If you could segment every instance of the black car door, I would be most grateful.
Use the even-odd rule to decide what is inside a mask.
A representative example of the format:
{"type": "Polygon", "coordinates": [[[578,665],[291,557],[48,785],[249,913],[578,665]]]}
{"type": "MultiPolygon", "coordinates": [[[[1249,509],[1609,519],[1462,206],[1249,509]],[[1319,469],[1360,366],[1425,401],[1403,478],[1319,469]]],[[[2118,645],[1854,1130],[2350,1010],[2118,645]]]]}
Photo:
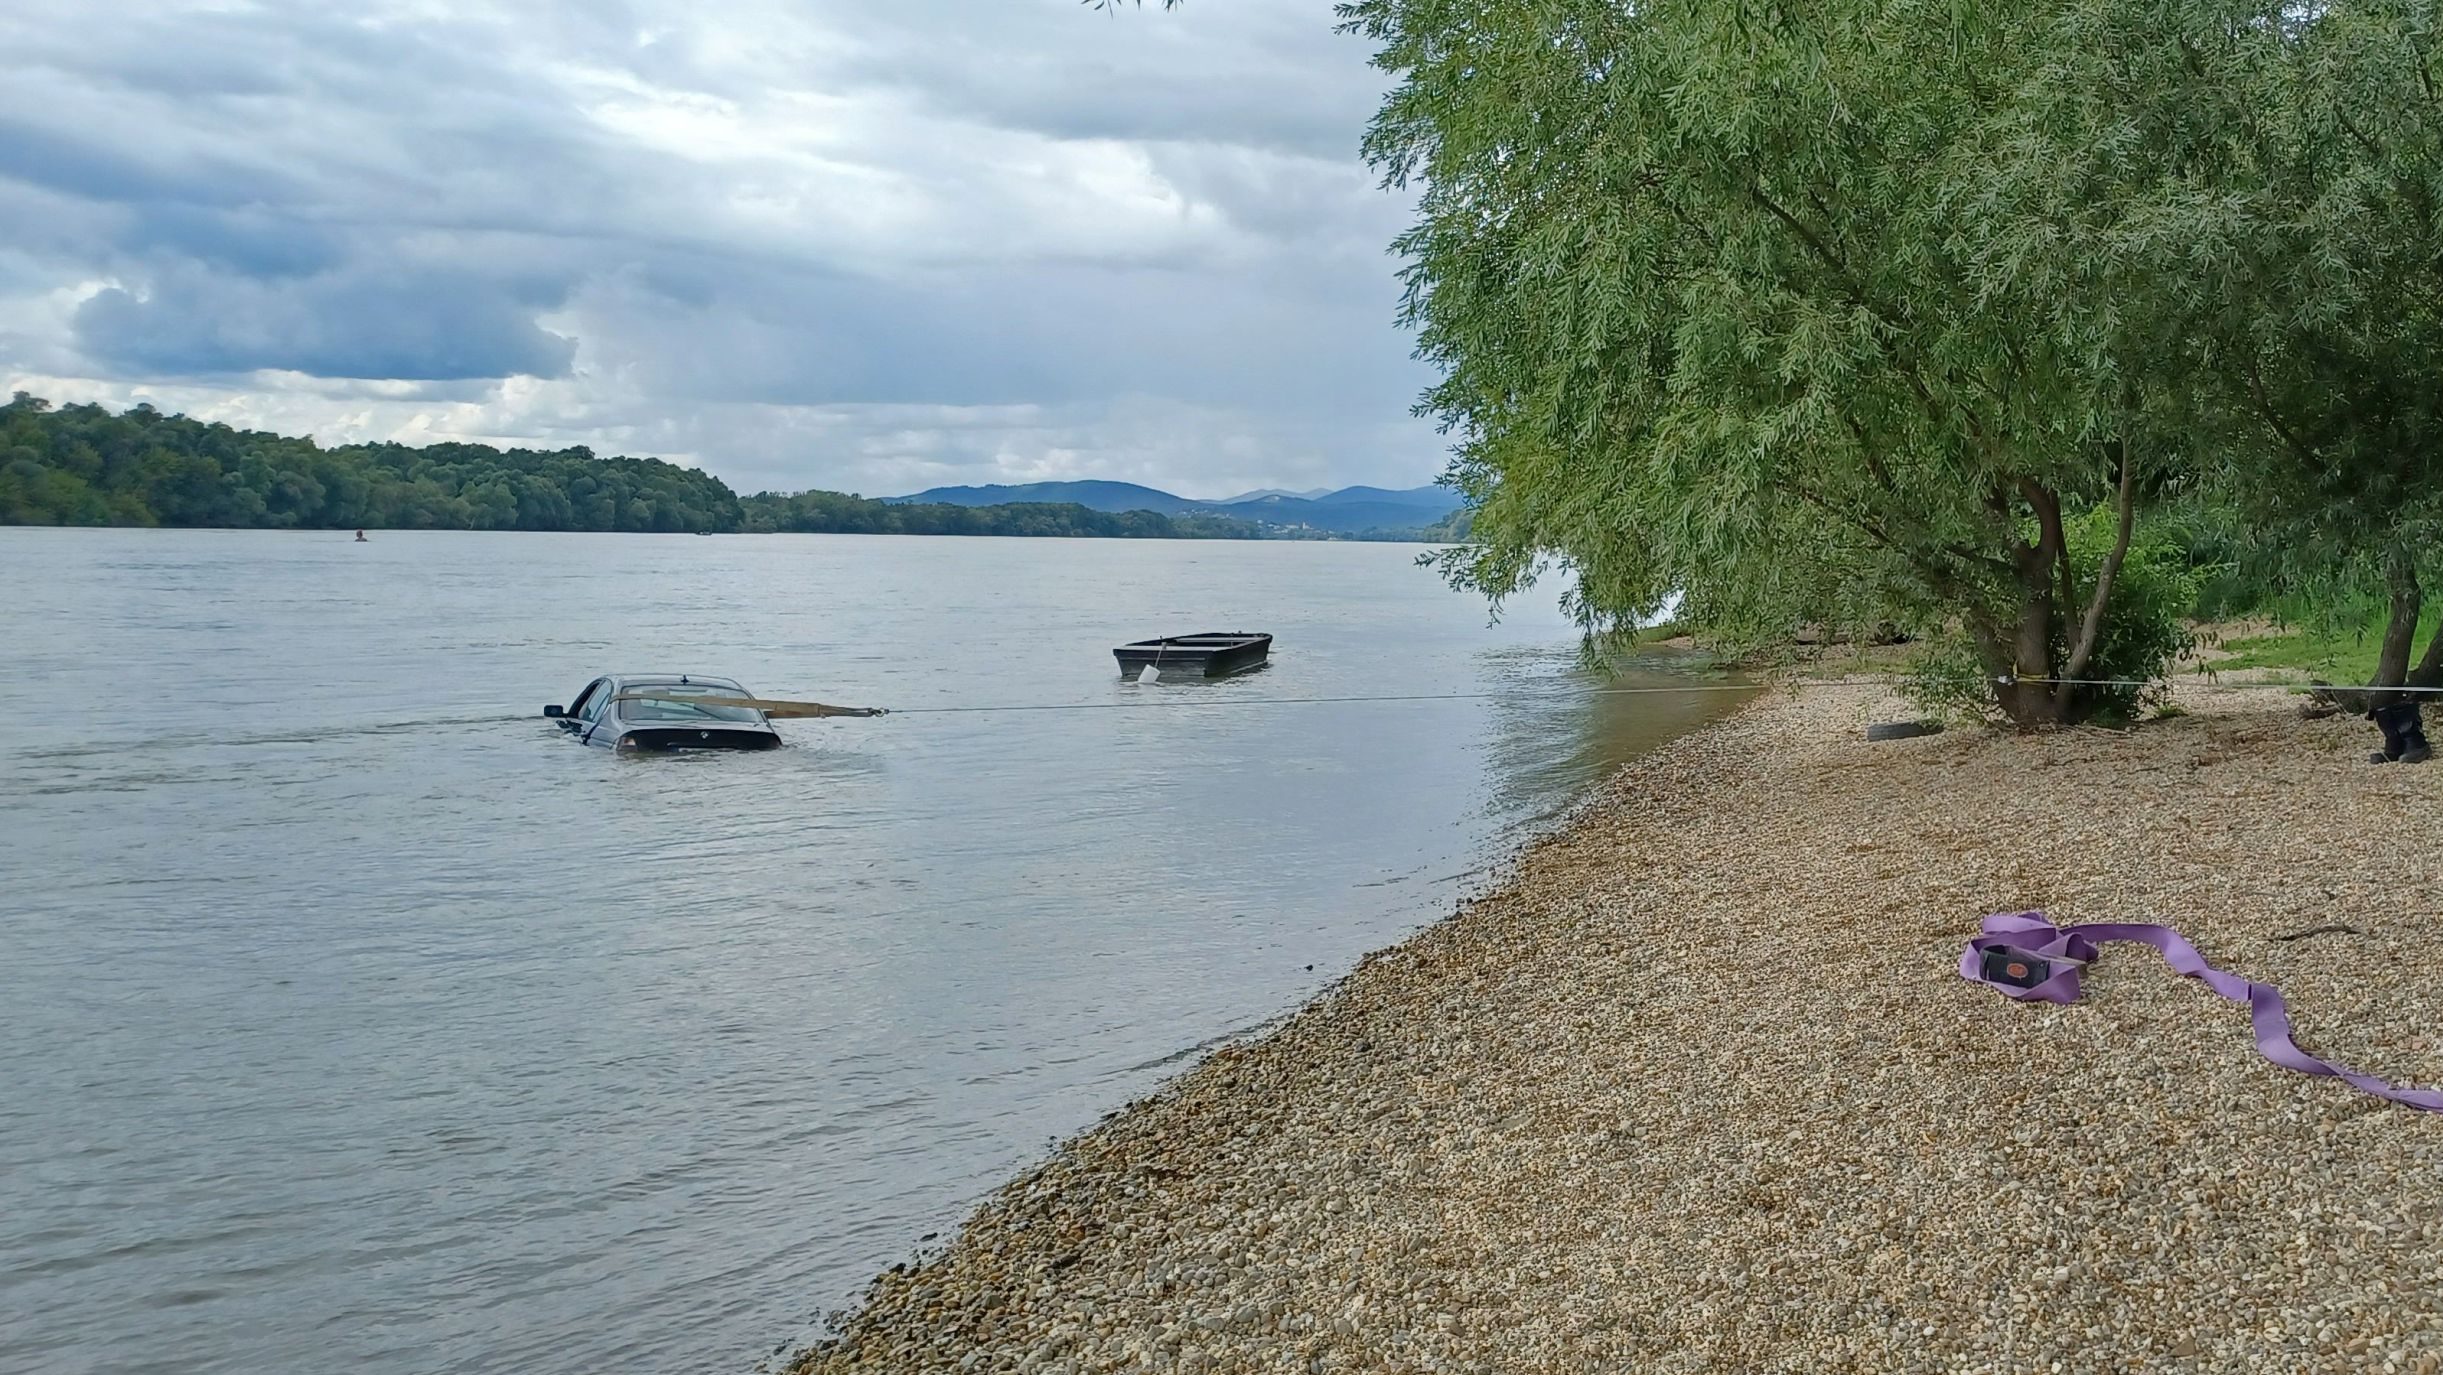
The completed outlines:
{"type": "Polygon", "coordinates": [[[570,707],[568,713],[570,729],[577,731],[582,738],[590,742],[593,729],[613,696],[610,679],[604,678],[591,683],[570,707]]]}

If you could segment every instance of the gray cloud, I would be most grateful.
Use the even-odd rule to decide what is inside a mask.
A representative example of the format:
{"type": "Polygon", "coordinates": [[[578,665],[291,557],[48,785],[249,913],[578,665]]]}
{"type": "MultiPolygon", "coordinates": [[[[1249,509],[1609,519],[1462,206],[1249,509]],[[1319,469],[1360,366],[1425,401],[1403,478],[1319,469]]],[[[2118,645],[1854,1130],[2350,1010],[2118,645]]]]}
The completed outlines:
{"type": "Polygon", "coordinates": [[[112,286],[86,299],[75,313],[75,339],[86,354],[123,371],[178,376],[278,369],[325,377],[439,380],[566,375],[575,342],[539,328],[533,317],[550,304],[514,287],[463,278],[361,269],[306,277],[250,277],[177,269],[158,274],[146,297],[112,286]]]}
{"type": "Polygon", "coordinates": [[[1405,411],[1425,377],[1391,323],[1396,287],[1384,247],[1407,213],[1357,165],[1353,147],[1380,88],[1321,0],[1217,0],[1176,11],[1096,15],[1063,0],[978,0],[914,9],[840,0],[744,0],[693,8],[556,0],[511,9],[465,0],[378,0],[343,10],[307,0],[127,7],[54,0],[46,17],[0,12],[13,80],[0,88],[0,213],[25,229],[0,248],[0,382],[84,400],[135,398],[334,437],[481,438],[671,453],[753,488],[1118,475],[1183,488],[1422,480],[1440,465],[1440,440],[1405,411]]]}
{"type": "Polygon", "coordinates": [[[976,6],[960,25],[878,26],[861,22],[857,0],[826,0],[819,8],[841,32],[865,32],[862,44],[832,68],[842,80],[901,90],[942,112],[1064,139],[1094,138],[1224,145],[1343,162],[1351,160],[1377,94],[1355,42],[1331,36],[1328,4],[1247,5],[1217,14],[1175,14],[1155,21],[1116,13],[1059,25],[1059,37],[1047,40],[1047,14],[1031,5],[976,6]]]}
{"type": "Polygon", "coordinates": [[[247,278],[276,279],[305,276],[340,268],[351,255],[343,237],[325,226],[303,221],[259,205],[201,206],[173,201],[147,201],[136,206],[117,240],[130,253],[165,262],[189,260],[247,278]]]}
{"type": "Polygon", "coordinates": [[[1067,404],[1131,395],[1156,395],[1203,407],[1229,407],[1255,400],[1272,416],[1401,415],[1416,389],[1405,341],[1387,327],[1395,299],[1393,284],[1366,262],[1339,274],[1286,271],[1267,263],[1220,275],[1195,267],[1045,261],[1018,275],[967,264],[885,280],[813,269],[731,267],[691,258],[594,282],[573,306],[592,348],[633,361],[631,379],[648,391],[771,405],[912,404],[962,405],[1067,404]],[[653,340],[673,335],[695,341],[689,350],[655,348],[653,340]]]}
{"type": "Polygon", "coordinates": [[[287,199],[288,189],[277,176],[240,162],[224,159],[187,160],[155,157],[142,148],[116,147],[63,128],[47,127],[30,121],[0,117],[0,176],[82,199],[136,205],[163,203],[231,206],[287,199]]]}

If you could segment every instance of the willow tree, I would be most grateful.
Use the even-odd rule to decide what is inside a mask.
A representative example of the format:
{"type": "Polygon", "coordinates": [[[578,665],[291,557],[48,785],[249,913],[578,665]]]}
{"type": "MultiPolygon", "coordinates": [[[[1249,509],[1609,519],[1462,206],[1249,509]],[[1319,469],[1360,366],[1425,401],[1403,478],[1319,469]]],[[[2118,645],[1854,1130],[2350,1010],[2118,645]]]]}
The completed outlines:
{"type": "Polygon", "coordinates": [[[2000,709],[2023,725],[2079,718],[2101,698],[2086,687],[2143,494],[2190,461],[2190,392],[2165,365],[2187,308],[2118,225],[2153,214],[2166,131],[2137,114],[2116,129],[2132,161],[2069,233],[2008,176],[2046,162],[2011,152],[2032,136],[2021,94],[2062,51],[2066,3],[1887,0],[1646,0],[1358,0],[1339,11],[1398,79],[1368,134],[1367,155],[1390,183],[1420,187],[1420,220],[1404,237],[1407,320],[1442,377],[1424,402],[1457,436],[1453,477],[1475,509],[1475,548],[1454,555],[1453,576],[1498,598],[1557,556],[1575,573],[1575,607],[1592,628],[1640,617],[1683,592],[1722,625],[1766,626],[1796,612],[1866,609],[1961,627],[2000,709]],[[2109,541],[2082,567],[2066,515],[2101,505],[2109,541]]]}
{"type": "MultiPolygon", "coordinates": [[[[2371,591],[2388,605],[2377,685],[2399,685],[2411,671],[2412,641],[2443,527],[2443,119],[2436,81],[2438,8],[2427,0],[2330,0],[2230,7],[2212,0],[2087,0],[2062,6],[2048,58],[2015,93],[1989,184],[2012,218],[2108,244],[2109,258],[2142,265],[2152,288],[2129,299],[2181,327],[2163,337],[2156,370],[2197,403],[2187,431],[2209,441],[2198,484],[2239,519],[2259,574],[2334,602],[2371,591]]],[[[2417,667],[2443,676],[2443,635],[2436,636],[2417,667]]]]}
{"type": "MultiPolygon", "coordinates": [[[[2248,68],[2260,136],[2250,145],[2261,161],[2258,189],[2229,235],[2236,267],[2222,327],[2207,336],[2242,411],[2264,427],[2266,443],[2253,462],[2232,465],[2230,491],[2269,536],[2279,567],[2295,576],[2374,590],[2387,606],[2375,686],[2399,686],[2411,677],[2416,627],[2443,548],[2443,95],[2437,88],[2439,11],[2421,0],[2335,0],[2299,10],[2265,31],[2269,58],[2248,68]]],[[[2424,681],[2443,673],[2443,631],[2414,664],[2424,681]]]]}

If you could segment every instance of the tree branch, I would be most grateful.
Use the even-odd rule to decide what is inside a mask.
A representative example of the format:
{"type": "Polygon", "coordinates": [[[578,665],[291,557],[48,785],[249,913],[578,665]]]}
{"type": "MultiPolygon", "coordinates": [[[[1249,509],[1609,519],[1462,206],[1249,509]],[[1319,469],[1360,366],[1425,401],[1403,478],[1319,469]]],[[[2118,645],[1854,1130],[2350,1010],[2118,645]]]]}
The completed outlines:
{"type": "Polygon", "coordinates": [[[2051,503],[2055,569],[2057,577],[2060,615],[2067,617],[2078,603],[2073,562],[2065,531],[2061,526],[2059,501],[2057,497],[2051,503]]]}
{"type": "Polygon", "coordinates": [[[2052,594],[2057,600],[2052,616],[2066,616],[2076,603],[2066,535],[2061,518],[2061,503],[2058,495],[2031,478],[2020,478],[2018,484],[2022,495],[2036,515],[2039,523],[2039,540],[2028,550],[2031,555],[2041,557],[2049,547],[2055,586],[2052,594]]]}
{"type": "Polygon", "coordinates": [[[1875,543],[1899,556],[1925,579],[1929,590],[1945,593],[1959,582],[1957,570],[1947,567],[1931,556],[1896,539],[1875,520],[1837,505],[1801,484],[1785,481],[1774,484],[1836,519],[1859,530],[1875,543]]]}
{"type": "Polygon", "coordinates": [[[2425,681],[2438,672],[2443,672],[2443,625],[2436,625],[2436,633],[2426,641],[2426,652],[2419,656],[2419,668],[2410,680],[2421,686],[2443,686],[2436,681],[2425,681]]]}
{"type": "Polygon", "coordinates": [[[2443,686],[2443,683],[2431,683],[2422,680],[2443,670],[2443,625],[2439,624],[2417,666],[2415,680],[2421,686],[2443,686]]]}
{"type": "Polygon", "coordinates": [[[2037,517],[2039,524],[2039,538],[2037,544],[2029,547],[2031,551],[2042,549],[2048,543],[2058,550],[2066,547],[2066,537],[2061,523],[2060,498],[2033,478],[2021,477],[2015,480],[2019,493],[2037,517]]]}
{"type": "Polygon", "coordinates": [[[2014,575],[2016,570],[2008,561],[1965,545],[1953,543],[1942,545],[1942,551],[1965,561],[1983,565],[1995,572],[2006,577],[2014,575]]]}
{"type": "MultiPolygon", "coordinates": [[[[1838,277],[1850,303],[1881,321],[1895,335],[1906,333],[1906,321],[1872,300],[1842,255],[1804,221],[1765,192],[1760,184],[1750,181],[1748,188],[1750,199],[1785,226],[1838,277]]],[[[1942,404],[1936,401],[1917,364],[1887,342],[1878,341],[1886,358],[1898,369],[1930,418],[1940,425],[1944,419],[1942,404]]],[[[1954,402],[1958,414],[1980,446],[1990,451],[1993,443],[1974,409],[1954,402]]],[[[1971,374],[1970,381],[1994,390],[1971,374]]]]}
{"type": "MultiPolygon", "coordinates": [[[[1844,411],[1842,418],[1858,447],[1861,458],[1870,475],[1887,494],[1899,500],[1902,494],[1888,467],[1874,448],[1863,426],[1853,414],[1844,411]]],[[[1937,550],[1972,565],[1981,565],[2004,576],[2011,576],[2015,572],[2011,564],[1986,552],[1955,542],[1937,544],[1937,550]]],[[[1792,490],[1821,506],[1825,504],[1819,499],[1792,484],[1792,490]]],[[[1929,529],[1928,535],[1939,540],[1939,535],[1929,529]]],[[[1889,544],[1897,552],[1902,552],[1896,544],[1889,544]]]]}
{"type": "Polygon", "coordinates": [[[2318,456],[2314,448],[2306,443],[2285,424],[2267,391],[2256,359],[2250,354],[2245,364],[2250,393],[2260,416],[2298,459],[2313,465],[2318,456]]]}
{"type": "Polygon", "coordinates": [[[1899,496],[1898,488],[1863,427],[1854,414],[1844,410],[1842,418],[1858,446],[1861,458],[1869,473],[1888,495],[1899,496]]]}
{"type": "Polygon", "coordinates": [[[2333,113],[2341,126],[2361,147],[2369,156],[2379,159],[2383,158],[2383,148],[2358,128],[2345,111],[2336,106],[2333,113]]]}
{"type": "MultiPolygon", "coordinates": [[[[1751,183],[1749,190],[1751,199],[1790,229],[1814,254],[1841,277],[1855,299],[1864,306],[1863,292],[1845,260],[1821,237],[1793,213],[1766,193],[1760,185],[1751,183]]],[[[1877,309],[1876,314],[1881,317],[1884,313],[1877,309]]]]}
{"type": "Polygon", "coordinates": [[[2114,580],[2122,564],[2131,541],[2134,521],[2133,482],[2134,467],[2130,445],[2124,437],[2117,500],[2117,527],[2114,545],[2099,571],[2096,587],[2083,616],[2079,637],[2065,666],[2063,677],[2076,679],[2084,671],[2099,640],[2103,618],[2114,580]]]}

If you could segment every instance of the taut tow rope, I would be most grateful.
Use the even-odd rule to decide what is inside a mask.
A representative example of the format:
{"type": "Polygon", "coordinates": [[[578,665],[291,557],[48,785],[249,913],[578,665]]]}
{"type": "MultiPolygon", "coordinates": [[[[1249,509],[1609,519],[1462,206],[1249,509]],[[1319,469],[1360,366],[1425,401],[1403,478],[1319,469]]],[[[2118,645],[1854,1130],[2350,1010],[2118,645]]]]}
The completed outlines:
{"type": "Polygon", "coordinates": [[[1573,699],[1589,696],[1733,692],[1752,693],[1764,690],[1764,685],[1691,683],[1686,685],[1541,690],[1286,697],[1143,698],[1134,700],[1076,703],[970,705],[894,708],[891,715],[1086,710],[1133,710],[1165,708],[1223,707],[1386,702],[1412,702],[1502,699],[1513,700],[1573,699]]]}
{"type": "MultiPolygon", "coordinates": [[[[1445,701],[1573,699],[1598,696],[1709,693],[1756,693],[1765,691],[1896,685],[1893,674],[1829,679],[1798,678],[1744,683],[1697,683],[1608,687],[1282,697],[1173,697],[1094,702],[977,704],[891,708],[834,706],[818,702],[754,697],[667,694],[643,692],[621,694],[616,700],[646,700],[756,709],[776,719],[934,714],[1040,712],[1445,701]]],[[[2321,691],[2418,694],[2443,693],[2443,688],[2208,682],[2181,684],[2189,690],[2219,692],[2271,691],[2300,696],[2321,691]]],[[[2149,687],[2162,680],[2035,678],[2003,675],[1992,680],[2005,687],[2016,683],[2104,687],[2149,687]]]]}
{"type": "MultiPolygon", "coordinates": [[[[2299,694],[2311,694],[2319,692],[2343,692],[2369,694],[2443,694],[2443,687],[2392,686],[2328,683],[2262,683],[2258,682],[2225,684],[2209,681],[2189,686],[2214,691],[2253,691],[2276,690],[2299,694]]],[[[1999,675],[1992,680],[1999,686],[2010,686],[2016,683],[2055,685],[2113,687],[2139,687],[2152,685],[2148,680],[2061,678],[2009,675],[1999,675]]]]}

